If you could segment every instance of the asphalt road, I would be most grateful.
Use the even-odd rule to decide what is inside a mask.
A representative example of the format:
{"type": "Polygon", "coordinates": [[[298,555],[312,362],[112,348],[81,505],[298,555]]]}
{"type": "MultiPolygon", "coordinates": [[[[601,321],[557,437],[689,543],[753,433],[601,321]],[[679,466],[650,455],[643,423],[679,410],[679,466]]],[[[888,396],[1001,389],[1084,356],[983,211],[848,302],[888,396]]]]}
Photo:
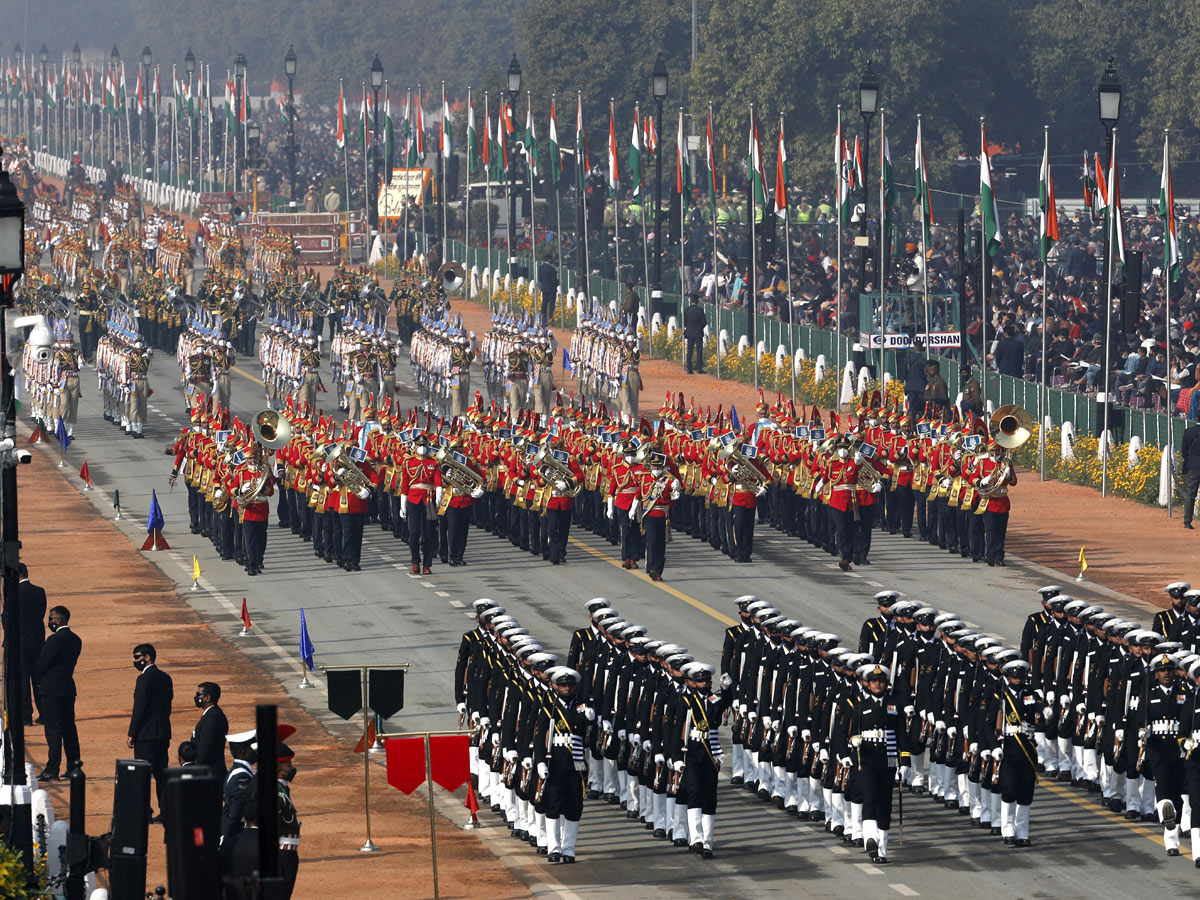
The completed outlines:
{"type": "MultiPolygon", "coordinates": [[[[113,490],[119,490],[124,517],[118,525],[140,546],[153,488],[163,509],[171,550],[145,555],[180,585],[180,595],[242,651],[259,662],[351,746],[356,726],[326,712],[322,677],[311,690],[298,690],[300,608],[304,608],[318,665],[409,664],[405,709],[387,724],[391,731],[453,730],[458,725],[450,685],[459,639],[471,625],[470,601],[482,596],[500,601],[549,648],[565,655],[571,632],[585,622],[583,601],[601,595],[655,637],[685,644],[697,658],[717,663],[725,625],[734,618],[733,598],[747,592],[769,600],[788,615],[856,642],[862,620],[874,612],[871,596],[885,586],[959,614],[978,627],[1014,643],[1043,583],[1065,583],[1071,593],[1148,623],[1152,612],[1140,602],[1012,558],[1006,569],[981,568],[923,544],[893,536],[877,537],[872,566],[841,574],[832,557],[759,526],[753,565],[738,566],[700,542],[678,536],[667,548],[666,582],[654,584],[641,572],[624,571],[609,544],[576,532],[564,566],[554,567],[478,530],[469,537],[465,569],[435,565],[432,576],[408,575],[408,547],[368,525],[361,572],[351,574],[314,559],[309,545],[271,523],[264,576],[249,579],[241,567],[219,560],[208,541],[187,530],[186,489],[167,486],[171,460],[163,451],[187,422],[175,359],[159,354],[151,367],[150,419],[144,440],[134,441],[102,419],[94,372],[85,370],[79,423],[63,474],[74,482],[85,458],[98,489],[87,496],[111,519],[113,490]],[[244,596],[254,621],[252,636],[238,639],[237,614],[244,596]],[[194,553],[203,573],[196,591],[190,590],[194,553]]],[[[927,800],[905,798],[903,841],[894,826],[889,867],[872,866],[860,850],[844,848],[823,831],[785,816],[742,791],[723,786],[716,828],[716,859],[709,862],[665,846],[611,806],[587,804],[576,866],[547,866],[482,811],[486,844],[539,894],[670,898],[733,897],[878,895],[1071,897],[1174,893],[1198,875],[1187,859],[1166,859],[1159,829],[1118,819],[1077,790],[1054,785],[1039,788],[1032,812],[1033,850],[1015,851],[927,800]]],[[[233,409],[245,419],[264,407],[257,360],[244,360],[234,376],[233,409]]],[[[455,822],[464,817],[458,800],[440,801],[455,822]]],[[[416,397],[401,365],[402,401],[416,397]]],[[[48,463],[58,459],[57,445],[42,448],[48,463]]]]}

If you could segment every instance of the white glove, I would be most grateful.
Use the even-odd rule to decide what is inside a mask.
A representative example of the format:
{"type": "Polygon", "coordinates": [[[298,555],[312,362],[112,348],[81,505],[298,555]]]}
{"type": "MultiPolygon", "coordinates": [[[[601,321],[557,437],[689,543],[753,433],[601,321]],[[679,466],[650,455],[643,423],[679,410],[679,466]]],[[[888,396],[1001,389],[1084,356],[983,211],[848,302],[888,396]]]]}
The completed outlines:
{"type": "Polygon", "coordinates": [[[346,471],[345,467],[337,467],[335,470],[335,476],[338,476],[339,478],[344,475],[346,471]]]}
{"type": "Polygon", "coordinates": [[[753,711],[749,711],[748,716],[749,720],[753,723],[757,720],[758,714],[753,711]]]}
{"type": "Polygon", "coordinates": [[[849,768],[851,765],[851,759],[848,755],[844,757],[840,757],[838,761],[840,765],[844,768],[849,768]]]}
{"type": "Polygon", "coordinates": [[[364,487],[358,490],[356,494],[359,498],[365,500],[369,499],[370,495],[370,490],[364,487]]]}
{"type": "Polygon", "coordinates": [[[537,765],[537,774],[539,778],[544,779],[548,778],[549,771],[546,762],[542,762],[537,765]]]}
{"type": "Polygon", "coordinates": [[[665,761],[665,756],[661,753],[656,753],[654,756],[654,761],[656,765],[662,765],[665,761]]]}
{"type": "Polygon", "coordinates": [[[857,748],[861,746],[862,740],[862,736],[857,734],[850,737],[850,745],[857,748]]]}
{"type": "Polygon", "coordinates": [[[1043,710],[1043,714],[1044,718],[1048,720],[1052,719],[1054,715],[1054,711],[1052,707],[1046,706],[1043,710]]]}
{"type": "Polygon", "coordinates": [[[490,718],[486,717],[481,717],[479,721],[481,726],[487,728],[490,724],[490,718]]]}
{"type": "Polygon", "coordinates": [[[745,715],[747,712],[747,704],[743,702],[739,702],[738,709],[739,713],[745,715]]]}
{"type": "Polygon", "coordinates": [[[829,754],[827,750],[822,749],[819,754],[819,760],[822,762],[827,762],[829,758],[829,754]]]}
{"type": "Polygon", "coordinates": [[[756,489],[755,494],[756,497],[764,495],[767,491],[767,485],[762,485],[756,489]]]}
{"type": "Polygon", "coordinates": [[[586,719],[590,722],[595,720],[595,712],[593,708],[589,707],[582,707],[582,711],[586,719]]]}
{"type": "Polygon", "coordinates": [[[986,749],[981,752],[980,757],[985,760],[990,759],[992,755],[992,751],[986,749]]]}
{"type": "Polygon", "coordinates": [[[979,751],[978,743],[973,742],[969,744],[968,753],[973,754],[979,751]]]}
{"type": "Polygon", "coordinates": [[[612,520],[614,516],[614,509],[612,500],[611,499],[607,501],[606,512],[606,517],[610,520],[612,520]]]}
{"type": "Polygon", "coordinates": [[[1115,729],[1114,733],[1114,737],[1116,741],[1124,741],[1124,729],[1115,729]]]}
{"type": "Polygon", "coordinates": [[[684,769],[684,761],[678,760],[673,763],[672,767],[676,773],[682,773],[684,769]]]}
{"type": "Polygon", "coordinates": [[[1077,714],[1082,715],[1086,712],[1086,708],[1085,704],[1081,703],[1076,706],[1076,710],[1077,714]]]}
{"type": "Polygon", "coordinates": [[[406,516],[407,508],[407,498],[402,496],[400,504],[400,512],[401,516],[406,516]]]}
{"type": "Polygon", "coordinates": [[[435,489],[435,502],[440,505],[444,494],[444,490],[443,486],[437,486],[435,489]]]}
{"type": "Polygon", "coordinates": [[[801,733],[802,739],[807,741],[811,739],[811,733],[810,729],[805,728],[801,733]]]}
{"type": "Polygon", "coordinates": [[[532,768],[533,765],[531,757],[525,757],[521,762],[522,768],[532,768]]]}
{"type": "Polygon", "coordinates": [[[1070,699],[1069,695],[1064,695],[1060,697],[1060,705],[1063,710],[1068,710],[1070,706],[1070,699]]]}
{"type": "Polygon", "coordinates": [[[772,720],[770,716],[764,716],[762,719],[764,729],[770,729],[772,724],[772,720]]]}
{"type": "Polygon", "coordinates": [[[822,491],[824,484],[823,479],[819,479],[814,486],[813,490],[814,494],[818,494],[822,491]]]}
{"type": "Polygon", "coordinates": [[[504,753],[504,757],[508,760],[515,763],[518,757],[517,751],[510,749],[504,753]]]}
{"type": "Polygon", "coordinates": [[[787,732],[789,738],[793,737],[797,734],[798,730],[797,726],[792,725],[788,727],[787,732]]]}
{"type": "Polygon", "coordinates": [[[636,734],[632,734],[629,739],[632,746],[636,747],[640,746],[641,742],[640,735],[636,734]]]}
{"type": "Polygon", "coordinates": [[[996,747],[992,752],[992,756],[997,762],[1001,761],[1003,755],[1003,751],[1001,747],[996,747]]]}
{"type": "Polygon", "coordinates": [[[636,516],[637,512],[640,507],[640,502],[636,499],[631,503],[628,514],[631,519],[632,519],[636,516]]]}
{"type": "Polygon", "coordinates": [[[946,489],[950,488],[952,482],[950,478],[944,478],[941,482],[941,487],[946,489]]]}
{"type": "Polygon", "coordinates": [[[872,485],[871,489],[871,493],[880,493],[882,490],[882,484],[877,482],[872,485]]]}
{"type": "Polygon", "coordinates": [[[1091,722],[1095,721],[1096,717],[1095,713],[1088,712],[1087,717],[1087,721],[1091,722]]]}
{"type": "Polygon", "coordinates": [[[928,723],[933,724],[935,723],[936,715],[932,712],[927,712],[924,717],[928,723]]]}
{"type": "Polygon", "coordinates": [[[956,736],[957,732],[957,728],[954,726],[949,726],[946,730],[947,735],[949,739],[953,740],[956,736]]]}
{"type": "Polygon", "coordinates": [[[1056,696],[1054,691],[1048,691],[1046,694],[1047,703],[1052,705],[1055,700],[1055,696],[1056,696]]]}
{"type": "Polygon", "coordinates": [[[524,479],[518,479],[517,483],[519,487],[524,487],[526,483],[524,479]]]}
{"type": "Polygon", "coordinates": [[[654,746],[651,741],[645,740],[642,744],[643,751],[647,754],[651,754],[654,750],[654,746]]]}
{"type": "Polygon", "coordinates": [[[618,740],[624,741],[627,737],[627,733],[625,729],[619,729],[617,732],[617,736],[618,740]]]}
{"type": "Polygon", "coordinates": [[[777,720],[772,720],[772,725],[770,726],[774,732],[778,733],[780,731],[782,724],[781,720],[775,719],[777,720]]]}
{"type": "Polygon", "coordinates": [[[471,713],[471,721],[473,725],[480,725],[480,715],[476,712],[471,713]]]}
{"type": "Polygon", "coordinates": [[[915,708],[912,704],[905,706],[903,711],[906,716],[912,716],[915,712],[915,708]]]}
{"type": "Polygon", "coordinates": [[[565,481],[559,480],[554,483],[555,489],[561,492],[565,493],[567,489],[567,485],[565,481]]]}
{"type": "Polygon", "coordinates": [[[220,489],[215,489],[213,495],[215,499],[219,499],[224,496],[224,492],[220,489]]]}
{"type": "Polygon", "coordinates": [[[483,488],[479,487],[472,490],[470,495],[472,499],[478,499],[483,496],[485,492],[483,488]]]}
{"type": "Polygon", "coordinates": [[[457,710],[460,714],[465,713],[466,709],[466,704],[462,702],[457,704],[457,710]]]}
{"type": "Polygon", "coordinates": [[[602,730],[607,733],[612,733],[613,729],[612,723],[606,720],[602,720],[602,730]]]}
{"type": "Polygon", "coordinates": [[[853,461],[857,464],[861,465],[864,460],[864,457],[861,451],[856,451],[853,457],[853,461]]]}
{"type": "Polygon", "coordinates": [[[492,735],[492,743],[493,747],[499,746],[500,742],[500,736],[497,732],[492,735]]]}
{"type": "Polygon", "coordinates": [[[1183,743],[1183,748],[1185,752],[1190,754],[1195,747],[1195,741],[1191,738],[1186,738],[1183,743]]]}
{"type": "Polygon", "coordinates": [[[721,676],[719,683],[722,690],[727,690],[732,686],[733,682],[731,676],[727,673],[721,676]]]}

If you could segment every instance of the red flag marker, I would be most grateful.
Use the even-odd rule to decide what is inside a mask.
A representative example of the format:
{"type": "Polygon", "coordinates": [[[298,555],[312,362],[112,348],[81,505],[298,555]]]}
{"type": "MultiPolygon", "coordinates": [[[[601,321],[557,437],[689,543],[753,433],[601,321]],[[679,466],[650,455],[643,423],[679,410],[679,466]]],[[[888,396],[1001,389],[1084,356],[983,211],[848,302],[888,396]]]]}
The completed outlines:
{"type": "Polygon", "coordinates": [[[160,529],[154,528],[148,535],[145,541],[141,547],[141,551],[154,550],[165,550],[170,549],[169,545],[164,538],[160,529]]]}
{"type": "Polygon", "coordinates": [[[468,809],[470,813],[470,818],[464,827],[469,829],[478,828],[480,824],[477,817],[479,806],[476,794],[470,781],[467,781],[467,795],[463,806],[468,809]]]}
{"type": "Polygon", "coordinates": [[[251,627],[251,619],[248,610],[246,598],[243,599],[240,617],[244,627],[238,636],[247,636],[251,627]]]}
{"type": "Polygon", "coordinates": [[[79,475],[84,484],[83,491],[90,491],[93,487],[87,461],[85,460],[82,465],[79,475]]]}
{"type": "Polygon", "coordinates": [[[373,717],[368,725],[368,731],[364,738],[360,738],[354,749],[354,753],[362,753],[370,749],[375,742],[377,733],[373,717]]]}
{"type": "Polygon", "coordinates": [[[44,431],[38,422],[34,427],[33,431],[29,439],[30,444],[44,443],[47,439],[44,431]]]}

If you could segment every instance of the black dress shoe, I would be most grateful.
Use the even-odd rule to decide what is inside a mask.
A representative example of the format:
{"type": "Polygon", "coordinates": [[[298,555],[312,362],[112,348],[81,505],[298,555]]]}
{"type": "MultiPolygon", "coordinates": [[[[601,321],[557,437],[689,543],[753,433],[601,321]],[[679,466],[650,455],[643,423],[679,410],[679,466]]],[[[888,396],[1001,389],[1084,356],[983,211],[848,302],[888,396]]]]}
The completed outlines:
{"type": "Polygon", "coordinates": [[[876,838],[871,838],[866,840],[865,847],[866,852],[873,858],[877,855],[878,845],[876,838]]]}
{"type": "Polygon", "coordinates": [[[1010,836],[1005,836],[1003,840],[1004,844],[1011,846],[1015,844],[1015,839],[1010,836]]]}
{"type": "Polygon", "coordinates": [[[888,864],[888,860],[886,856],[876,854],[871,857],[873,863],[878,864],[888,864]]]}
{"type": "Polygon", "coordinates": [[[1169,848],[1166,852],[1168,857],[1176,857],[1180,856],[1180,850],[1177,848],[1169,848]]]}
{"type": "Polygon", "coordinates": [[[687,840],[683,838],[677,838],[672,841],[673,846],[677,848],[687,848],[688,844],[687,840]]]}
{"type": "Polygon", "coordinates": [[[1184,528],[1190,530],[1194,530],[1194,528],[1191,522],[1190,521],[1188,522],[1184,522],[1183,525],[1184,528]]]}
{"type": "Polygon", "coordinates": [[[538,855],[542,855],[544,856],[548,854],[547,848],[539,846],[537,850],[538,855]]]}
{"type": "Polygon", "coordinates": [[[58,773],[47,772],[43,772],[36,777],[39,782],[47,782],[60,780],[60,777],[58,773]]]}
{"type": "Polygon", "coordinates": [[[563,855],[560,861],[564,864],[572,864],[576,862],[575,856],[563,855]]]}
{"type": "Polygon", "coordinates": [[[735,776],[730,779],[730,785],[742,785],[744,782],[744,778],[741,776],[735,776]]]}
{"type": "Polygon", "coordinates": [[[547,862],[552,863],[557,863],[561,861],[561,855],[559,851],[549,852],[547,858],[547,862]]]}
{"type": "Polygon", "coordinates": [[[586,794],[585,799],[589,800],[593,800],[600,799],[601,795],[599,791],[593,789],[589,789],[586,794]]]}
{"type": "Polygon", "coordinates": [[[714,855],[712,850],[707,848],[703,848],[701,852],[702,859],[713,859],[714,855]]]}
{"type": "Polygon", "coordinates": [[[946,800],[944,804],[944,808],[948,810],[954,810],[957,806],[957,801],[953,800],[946,800]]]}
{"type": "Polygon", "coordinates": [[[666,838],[666,830],[659,828],[655,828],[651,836],[657,839],[662,839],[666,838]]]}
{"type": "Polygon", "coordinates": [[[1002,833],[1001,828],[997,826],[992,826],[989,833],[993,836],[998,836],[1002,833]]]}
{"type": "Polygon", "coordinates": [[[690,845],[690,852],[700,854],[703,849],[703,845],[698,842],[690,845]]]}

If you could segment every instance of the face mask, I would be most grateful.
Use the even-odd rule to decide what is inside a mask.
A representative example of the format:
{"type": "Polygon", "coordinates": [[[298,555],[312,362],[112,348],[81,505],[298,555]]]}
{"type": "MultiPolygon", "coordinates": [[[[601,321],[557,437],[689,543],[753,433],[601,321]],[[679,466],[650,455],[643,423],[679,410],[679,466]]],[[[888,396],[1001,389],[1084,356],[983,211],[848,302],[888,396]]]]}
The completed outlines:
{"type": "Polygon", "coordinates": [[[203,699],[205,695],[198,693],[194,695],[194,702],[197,708],[203,708],[203,699]]]}
{"type": "Polygon", "coordinates": [[[849,454],[847,448],[839,448],[837,451],[838,458],[843,459],[847,458],[849,454]]]}
{"type": "Polygon", "coordinates": [[[53,620],[48,623],[49,630],[53,633],[57,631],[60,626],[58,622],[53,620]]]}
{"type": "Polygon", "coordinates": [[[661,476],[662,472],[662,468],[652,468],[652,474],[656,477],[661,476]]]}
{"type": "Polygon", "coordinates": [[[417,456],[421,457],[425,457],[428,452],[428,448],[424,446],[418,446],[416,450],[417,456]]]}
{"type": "Polygon", "coordinates": [[[142,659],[138,659],[133,661],[134,668],[140,672],[144,670],[147,664],[147,661],[142,659]]]}

